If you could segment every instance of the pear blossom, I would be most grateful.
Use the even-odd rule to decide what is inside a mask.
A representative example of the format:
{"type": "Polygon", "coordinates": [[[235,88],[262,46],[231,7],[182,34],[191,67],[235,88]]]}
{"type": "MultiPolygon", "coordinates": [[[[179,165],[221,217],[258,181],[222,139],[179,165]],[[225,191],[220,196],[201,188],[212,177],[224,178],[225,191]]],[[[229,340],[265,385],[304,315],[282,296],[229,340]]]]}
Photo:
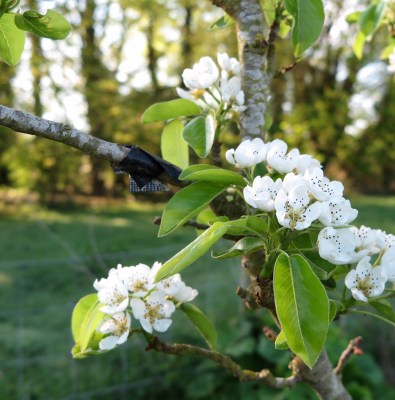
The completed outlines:
{"type": "Polygon", "coordinates": [[[156,284],[157,289],[162,291],[167,294],[168,298],[171,300],[182,303],[191,301],[198,295],[198,291],[186,285],[182,280],[180,274],[176,274],[166,279],[161,281],[156,284]]]}
{"type": "Polygon", "coordinates": [[[353,269],[346,275],[345,282],[346,287],[350,289],[354,298],[360,301],[367,302],[369,297],[375,297],[380,295],[384,290],[387,279],[387,275],[381,266],[373,268],[370,262],[370,257],[365,255],[358,263],[356,269],[353,269]]]}
{"type": "Polygon", "coordinates": [[[313,221],[317,219],[321,212],[321,202],[316,202],[310,205],[310,198],[306,186],[301,184],[292,188],[288,193],[283,189],[279,192],[274,202],[275,206],[276,214],[279,223],[283,226],[291,229],[292,230],[302,230],[308,228],[313,221]]]}
{"type": "Polygon", "coordinates": [[[395,247],[395,235],[391,234],[387,234],[384,239],[385,243],[385,247],[387,248],[391,248],[395,247]]]}
{"type": "Polygon", "coordinates": [[[321,169],[317,167],[311,170],[307,170],[304,175],[305,178],[308,183],[310,191],[317,200],[322,201],[327,201],[336,198],[342,197],[344,188],[342,183],[337,181],[331,181],[326,177],[324,175],[321,169]]]}
{"type": "Polygon", "coordinates": [[[221,79],[220,84],[221,95],[223,99],[226,103],[235,103],[240,106],[244,105],[244,93],[241,87],[241,78],[237,76],[233,76],[233,77],[229,79],[221,79]]]}
{"type": "Polygon", "coordinates": [[[131,324],[131,319],[130,315],[126,312],[112,314],[111,318],[104,320],[97,330],[103,334],[111,334],[103,339],[99,342],[99,348],[102,350],[110,350],[114,348],[118,345],[122,344],[126,341],[128,337],[131,324]]]}
{"type": "Polygon", "coordinates": [[[395,283],[395,247],[392,247],[385,251],[380,261],[380,264],[387,276],[389,281],[393,283],[395,283]]]}
{"type": "Polygon", "coordinates": [[[121,278],[129,292],[138,297],[144,297],[150,291],[154,288],[153,277],[152,278],[151,267],[141,263],[136,266],[124,267],[120,273],[121,278]]]}
{"type": "Polygon", "coordinates": [[[385,248],[385,235],[383,231],[378,230],[367,227],[362,225],[360,228],[355,227],[351,227],[352,232],[358,237],[361,243],[361,247],[369,250],[369,254],[371,255],[379,253],[381,249],[385,248]]]}
{"type": "Polygon", "coordinates": [[[352,208],[350,201],[342,197],[323,202],[322,203],[322,211],[318,219],[322,223],[327,226],[339,226],[346,225],[353,221],[358,215],[358,211],[352,208]]]}
{"type": "Polygon", "coordinates": [[[286,173],[290,172],[296,168],[298,164],[300,154],[298,149],[292,149],[287,155],[287,150],[288,146],[285,142],[279,139],[275,139],[275,140],[271,142],[270,146],[267,152],[267,162],[270,167],[276,171],[280,173],[286,173]]]}
{"type": "Polygon", "coordinates": [[[322,167],[319,161],[311,156],[312,155],[305,154],[301,154],[298,159],[297,165],[295,169],[296,169],[299,174],[304,174],[306,171],[311,170],[315,168],[320,168],[322,167]]]}
{"type": "Polygon", "coordinates": [[[122,281],[116,281],[113,286],[108,286],[103,288],[98,291],[98,298],[100,302],[105,305],[99,309],[106,314],[114,314],[123,311],[128,307],[129,299],[128,291],[122,281]]]}
{"type": "Polygon", "coordinates": [[[226,158],[229,163],[235,165],[240,168],[252,167],[266,159],[267,145],[260,138],[256,138],[252,140],[248,139],[243,141],[236,149],[231,149],[226,152],[226,158]]]}
{"type": "Polygon", "coordinates": [[[152,334],[153,329],[159,332],[165,332],[170,326],[172,322],[170,318],[171,314],[175,311],[175,306],[173,302],[166,299],[166,294],[161,291],[155,291],[143,300],[140,298],[132,298],[130,301],[130,305],[132,309],[134,317],[139,320],[144,330],[152,334]]]}
{"type": "Polygon", "coordinates": [[[317,243],[320,257],[336,265],[341,265],[353,263],[358,261],[365,256],[369,254],[369,250],[361,248],[361,241],[353,232],[350,228],[335,229],[331,227],[326,227],[319,232],[317,243]]]}
{"type": "Polygon", "coordinates": [[[275,209],[274,202],[276,197],[278,193],[282,188],[282,182],[279,178],[274,182],[270,177],[266,176],[262,177],[258,176],[253,180],[252,186],[246,186],[243,192],[245,200],[248,204],[255,208],[265,211],[272,211],[275,209]]]}
{"type": "Polygon", "coordinates": [[[295,187],[299,185],[300,185],[304,186],[308,191],[308,186],[307,182],[303,176],[302,175],[298,175],[292,172],[286,174],[283,180],[283,186],[284,190],[288,193],[295,187]]]}
{"type": "Polygon", "coordinates": [[[217,81],[219,77],[219,71],[217,66],[211,57],[206,56],[201,58],[198,62],[193,65],[192,69],[188,68],[183,71],[182,75],[183,81],[186,87],[192,90],[207,89],[217,81]]]}
{"type": "Polygon", "coordinates": [[[217,56],[217,60],[219,65],[222,70],[221,72],[221,76],[226,79],[230,76],[228,75],[233,75],[240,76],[241,71],[240,66],[240,62],[235,58],[230,58],[228,54],[226,53],[218,53],[217,56]]]}

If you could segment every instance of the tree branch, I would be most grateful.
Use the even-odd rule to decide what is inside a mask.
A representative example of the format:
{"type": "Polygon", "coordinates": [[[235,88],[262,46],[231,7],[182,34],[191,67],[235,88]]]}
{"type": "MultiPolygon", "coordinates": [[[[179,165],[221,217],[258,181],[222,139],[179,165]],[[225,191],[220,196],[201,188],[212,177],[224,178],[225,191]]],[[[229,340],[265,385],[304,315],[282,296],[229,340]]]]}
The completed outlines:
{"type": "Polygon", "coordinates": [[[269,369],[264,369],[258,372],[243,369],[229,357],[220,353],[196,346],[185,344],[168,344],[160,341],[158,337],[149,334],[145,335],[148,342],[147,350],[154,350],[163,353],[174,355],[195,355],[206,358],[211,360],[221,367],[223,368],[243,382],[250,381],[258,381],[263,382],[269,386],[274,388],[281,389],[293,386],[301,380],[296,374],[286,378],[280,377],[275,377],[269,369]]]}
{"type": "Polygon", "coordinates": [[[89,155],[117,163],[121,162],[129,153],[130,149],[124,146],[109,142],[103,140],[78,130],[66,124],[59,123],[35,116],[31,114],[0,105],[0,125],[7,127],[17,132],[21,132],[56,141],[76,148],[89,155]]]}
{"type": "Polygon", "coordinates": [[[362,338],[363,337],[359,336],[349,342],[349,344],[347,347],[343,352],[340,357],[337,365],[334,370],[335,374],[337,375],[341,375],[346,364],[353,354],[360,355],[362,354],[362,351],[360,347],[362,343],[362,338]]]}

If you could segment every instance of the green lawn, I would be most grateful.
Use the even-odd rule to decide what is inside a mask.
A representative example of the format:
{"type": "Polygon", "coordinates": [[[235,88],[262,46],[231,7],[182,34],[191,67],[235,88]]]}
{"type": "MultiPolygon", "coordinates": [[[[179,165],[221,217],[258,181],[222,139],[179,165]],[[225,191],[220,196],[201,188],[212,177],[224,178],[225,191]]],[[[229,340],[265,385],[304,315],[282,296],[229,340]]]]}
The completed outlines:
{"type": "MultiPolygon", "coordinates": [[[[107,270],[117,264],[134,265],[140,262],[151,264],[156,260],[164,261],[170,257],[195,235],[191,228],[180,229],[168,237],[156,238],[157,228],[152,222],[153,217],[160,214],[160,207],[128,203],[127,205],[96,208],[76,208],[53,211],[37,206],[0,207],[0,399],[22,399],[105,400],[173,398],[180,399],[259,399],[265,392],[275,399],[316,398],[303,385],[292,391],[273,392],[252,384],[240,384],[226,374],[218,371],[210,362],[192,358],[177,358],[144,351],[144,343],[139,337],[133,338],[125,345],[103,356],[74,361],[70,355],[72,340],[69,327],[72,308],[79,298],[93,291],[92,284],[95,278],[106,276],[107,270]]],[[[268,319],[263,312],[255,313],[246,310],[234,293],[236,288],[244,279],[237,260],[216,261],[207,256],[183,273],[184,280],[201,292],[195,303],[214,321],[219,331],[219,346],[246,366],[257,369],[280,362],[277,373],[285,373],[289,359],[287,352],[276,352],[259,331],[268,319]]],[[[356,197],[352,204],[361,210],[358,222],[395,233],[395,197],[356,197]]],[[[376,360],[369,354],[350,363],[349,370],[353,381],[350,386],[360,398],[369,399],[385,385],[376,360]],[[365,366],[375,373],[373,382],[369,382],[364,373],[365,366]]],[[[190,323],[181,315],[176,315],[172,328],[163,336],[165,340],[204,344],[190,323]]],[[[352,337],[342,334],[338,327],[334,327],[329,342],[330,355],[336,358],[352,337]]],[[[384,335],[390,332],[384,325],[369,320],[370,328],[363,325],[364,332],[374,326],[384,335]]],[[[366,347],[374,352],[374,347],[368,343],[366,347]]]]}

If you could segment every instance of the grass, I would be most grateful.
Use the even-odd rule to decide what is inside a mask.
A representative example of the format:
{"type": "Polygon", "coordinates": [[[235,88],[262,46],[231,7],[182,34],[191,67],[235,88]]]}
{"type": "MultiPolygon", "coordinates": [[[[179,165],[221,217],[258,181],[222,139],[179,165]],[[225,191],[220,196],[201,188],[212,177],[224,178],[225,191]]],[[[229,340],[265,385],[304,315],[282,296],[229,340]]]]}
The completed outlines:
{"type": "MultiPolygon", "coordinates": [[[[2,206],[0,213],[0,399],[64,400],[107,399],[111,400],[164,398],[257,399],[268,393],[275,399],[316,398],[303,385],[293,391],[271,392],[251,384],[239,384],[222,372],[218,372],[210,362],[187,358],[178,358],[144,352],[144,342],[138,337],[133,338],[124,346],[103,356],[76,361],[71,358],[70,316],[75,302],[84,295],[93,291],[92,284],[95,278],[105,277],[107,269],[117,264],[134,265],[140,262],[151,264],[156,260],[165,261],[194,237],[194,231],[188,227],[163,238],[156,238],[157,228],[152,222],[153,217],[160,214],[160,207],[132,203],[122,206],[49,210],[35,205],[22,205],[16,209],[2,206]]],[[[285,371],[289,358],[288,354],[274,351],[272,345],[264,340],[259,328],[265,321],[265,314],[246,311],[234,293],[235,289],[244,279],[236,259],[228,261],[216,261],[207,256],[183,273],[184,280],[201,292],[195,303],[214,321],[220,334],[219,341],[220,348],[235,357],[245,366],[260,368],[280,363],[280,372],[285,371]]],[[[395,197],[361,197],[354,198],[353,203],[360,211],[358,222],[395,233],[395,197]]],[[[183,315],[176,315],[172,328],[163,336],[166,340],[203,344],[199,336],[183,315]]],[[[335,329],[329,344],[334,354],[338,354],[350,338],[343,336],[335,329]]],[[[378,386],[386,385],[379,370],[378,386]]],[[[361,378],[360,390],[366,382],[361,378]]]]}

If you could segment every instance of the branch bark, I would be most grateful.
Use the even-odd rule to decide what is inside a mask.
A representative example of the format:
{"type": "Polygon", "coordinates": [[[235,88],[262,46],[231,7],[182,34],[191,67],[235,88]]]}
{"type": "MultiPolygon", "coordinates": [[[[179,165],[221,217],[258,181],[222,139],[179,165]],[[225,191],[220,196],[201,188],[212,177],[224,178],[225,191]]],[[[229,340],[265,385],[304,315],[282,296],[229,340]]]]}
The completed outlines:
{"type": "Polygon", "coordinates": [[[242,69],[242,87],[245,94],[247,110],[240,115],[240,133],[241,137],[260,137],[264,138],[265,128],[265,115],[267,110],[269,95],[270,76],[265,69],[267,58],[267,43],[263,35],[264,29],[260,0],[211,0],[213,4],[221,8],[232,17],[235,23],[237,34],[239,57],[242,69]]]}
{"type": "Polygon", "coordinates": [[[194,355],[206,358],[211,360],[221,367],[223,368],[243,382],[250,381],[258,381],[263,382],[269,386],[274,388],[281,389],[293,386],[301,380],[296,374],[286,378],[280,377],[275,377],[268,368],[257,372],[243,369],[229,357],[220,353],[196,346],[185,344],[170,344],[162,342],[156,336],[145,334],[146,338],[149,344],[148,345],[147,350],[153,350],[172,355],[194,355]]]}
{"type": "Polygon", "coordinates": [[[124,146],[109,142],[90,135],[74,128],[66,124],[59,123],[35,116],[31,114],[0,105],[0,125],[7,127],[17,132],[21,132],[56,141],[74,147],[91,156],[117,163],[121,162],[129,153],[130,149],[124,146]]]}

